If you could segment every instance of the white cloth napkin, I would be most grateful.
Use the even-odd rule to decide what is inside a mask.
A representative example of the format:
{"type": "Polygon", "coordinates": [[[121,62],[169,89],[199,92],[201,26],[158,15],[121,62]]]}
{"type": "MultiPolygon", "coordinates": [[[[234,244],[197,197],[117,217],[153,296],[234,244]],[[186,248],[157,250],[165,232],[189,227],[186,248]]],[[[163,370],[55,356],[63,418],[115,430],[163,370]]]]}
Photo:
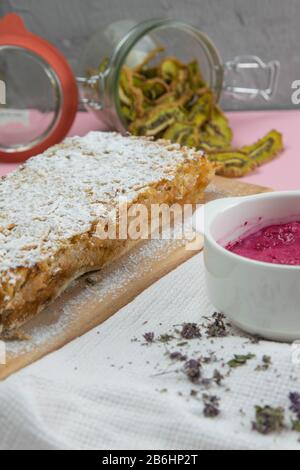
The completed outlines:
{"type": "Polygon", "coordinates": [[[144,345],[143,334],[154,331],[156,335],[173,332],[174,326],[188,321],[202,323],[204,316],[210,316],[214,311],[206,296],[202,255],[198,255],[151,287],[104,324],[60,350],[32,365],[0,384],[0,449],[148,449],[295,449],[300,448],[300,434],[287,430],[275,435],[263,436],[252,430],[255,405],[280,406],[286,408],[286,424],[290,428],[289,392],[300,391],[299,380],[300,365],[293,364],[291,345],[263,341],[259,344],[253,344],[238,331],[225,338],[192,340],[181,349],[191,358],[216,353],[219,362],[204,367],[208,377],[216,368],[225,373],[228,369],[227,362],[236,354],[254,353],[256,357],[241,368],[233,370],[221,388],[216,385],[205,393],[216,395],[220,398],[220,415],[215,419],[203,417],[202,388],[189,382],[182,370],[183,363],[170,361],[167,350],[178,350],[177,341],[144,345]],[[272,357],[272,364],[268,371],[255,371],[264,354],[272,357]],[[192,389],[199,390],[198,398],[189,396],[192,389]]]}

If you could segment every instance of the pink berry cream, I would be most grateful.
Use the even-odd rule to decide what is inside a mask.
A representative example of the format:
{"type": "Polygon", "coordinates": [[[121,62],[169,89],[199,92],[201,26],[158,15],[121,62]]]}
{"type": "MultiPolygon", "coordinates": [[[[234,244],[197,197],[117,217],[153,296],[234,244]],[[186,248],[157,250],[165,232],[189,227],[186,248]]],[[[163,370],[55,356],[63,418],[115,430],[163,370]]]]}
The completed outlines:
{"type": "Polygon", "coordinates": [[[241,236],[238,240],[229,243],[226,247],[227,250],[240,256],[250,259],[262,262],[283,265],[296,266],[300,266],[300,217],[299,221],[272,225],[266,227],[258,230],[250,235],[241,236]]]}

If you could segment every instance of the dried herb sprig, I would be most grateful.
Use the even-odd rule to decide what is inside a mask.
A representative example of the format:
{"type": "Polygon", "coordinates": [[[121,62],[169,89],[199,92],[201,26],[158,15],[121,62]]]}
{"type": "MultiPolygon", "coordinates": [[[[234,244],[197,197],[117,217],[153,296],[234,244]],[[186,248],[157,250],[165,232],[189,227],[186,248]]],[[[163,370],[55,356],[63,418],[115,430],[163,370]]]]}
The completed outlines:
{"type": "Polygon", "coordinates": [[[157,338],[157,342],[166,344],[175,339],[176,338],[172,335],[168,334],[162,334],[157,338]]]}
{"type": "Polygon", "coordinates": [[[278,433],[285,429],[284,418],[285,420],[285,413],[284,409],[280,407],[276,408],[268,406],[263,407],[257,406],[255,407],[256,415],[255,420],[252,424],[252,428],[256,431],[261,434],[266,435],[273,433],[278,433]]]}
{"type": "Polygon", "coordinates": [[[265,371],[269,369],[272,364],[272,360],[270,356],[264,355],[262,359],[262,364],[257,366],[255,370],[258,371],[265,371]]]}
{"type": "Polygon", "coordinates": [[[225,320],[226,319],[225,315],[221,313],[216,312],[212,315],[212,319],[209,319],[210,323],[206,326],[206,336],[209,338],[224,337],[228,335],[228,332],[226,327],[225,320]]]}
{"type": "Polygon", "coordinates": [[[228,362],[228,366],[231,368],[237,368],[246,365],[248,361],[255,358],[256,356],[253,354],[249,354],[245,355],[234,355],[234,358],[228,362]]]}
{"type": "Polygon", "coordinates": [[[292,430],[296,432],[300,433],[300,421],[298,420],[292,420],[292,430]]]}

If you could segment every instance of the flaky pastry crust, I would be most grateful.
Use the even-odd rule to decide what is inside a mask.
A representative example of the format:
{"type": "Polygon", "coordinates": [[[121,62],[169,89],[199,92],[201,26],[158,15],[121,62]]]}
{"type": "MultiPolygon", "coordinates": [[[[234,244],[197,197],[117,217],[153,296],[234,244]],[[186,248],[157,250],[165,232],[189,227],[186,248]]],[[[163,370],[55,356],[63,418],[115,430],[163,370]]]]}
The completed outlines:
{"type": "Polygon", "coordinates": [[[105,240],[99,238],[97,228],[109,221],[111,211],[116,209],[119,198],[126,197],[129,208],[132,204],[143,204],[150,208],[152,204],[195,203],[214,175],[214,167],[201,153],[164,141],[154,141],[145,138],[123,137],[115,133],[94,133],[82,138],[72,138],[32,159],[0,181],[0,333],[4,336],[38,314],[63,291],[76,278],[87,272],[100,269],[125,253],[137,242],[129,239],[105,240]]]}

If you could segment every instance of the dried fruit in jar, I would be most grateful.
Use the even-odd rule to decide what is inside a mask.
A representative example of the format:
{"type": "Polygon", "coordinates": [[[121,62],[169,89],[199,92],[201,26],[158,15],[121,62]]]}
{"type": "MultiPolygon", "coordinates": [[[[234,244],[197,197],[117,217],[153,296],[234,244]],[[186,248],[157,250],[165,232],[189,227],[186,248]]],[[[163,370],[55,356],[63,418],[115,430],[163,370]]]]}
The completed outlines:
{"type": "Polygon", "coordinates": [[[175,105],[154,107],[146,117],[139,119],[132,123],[129,127],[130,132],[135,135],[154,136],[158,136],[160,133],[173,124],[174,124],[175,120],[179,120],[183,118],[183,113],[180,109],[176,103],[175,105]]]}
{"type": "Polygon", "coordinates": [[[187,69],[182,69],[180,70],[179,70],[177,78],[169,85],[171,91],[175,92],[176,99],[177,98],[179,98],[184,94],[191,92],[188,80],[189,77],[187,69]]]}
{"type": "Polygon", "coordinates": [[[188,117],[188,122],[194,125],[198,128],[201,128],[206,122],[210,120],[213,112],[214,100],[213,95],[211,91],[207,91],[198,97],[198,98],[190,107],[188,117]]]}
{"type": "Polygon", "coordinates": [[[163,60],[159,67],[159,75],[166,83],[170,83],[176,80],[179,76],[180,71],[184,70],[185,68],[184,64],[180,62],[177,58],[171,57],[167,57],[167,58],[163,60]]]}
{"type": "Polygon", "coordinates": [[[133,80],[133,74],[130,68],[126,66],[124,66],[121,73],[119,83],[119,96],[121,103],[128,107],[132,111],[133,115],[139,117],[144,115],[144,109],[143,105],[144,101],[144,97],[142,92],[139,88],[134,85],[133,80]]]}
{"type": "Polygon", "coordinates": [[[176,57],[167,56],[158,62],[157,55],[165,51],[163,47],[158,47],[149,53],[138,67],[131,69],[127,66],[123,67],[120,83],[120,100],[122,105],[121,109],[129,131],[135,135],[144,135],[156,138],[162,138],[191,147],[204,150],[207,154],[209,159],[217,163],[217,174],[229,177],[242,177],[253,171],[256,167],[272,159],[283,150],[282,137],[280,133],[273,130],[255,144],[237,149],[232,149],[233,133],[226,116],[216,103],[214,93],[207,85],[199,67],[199,63],[195,60],[185,64],[176,57]],[[155,65],[150,63],[156,59],[155,65]]]}
{"type": "Polygon", "coordinates": [[[204,79],[200,70],[198,62],[195,60],[186,65],[189,73],[189,80],[190,88],[194,91],[196,91],[202,88],[205,88],[207,85],[204,79]]]}
{"type": "Polygon", "coordinates": [[[168,86],[162,79],[158,78],[154,78],[152,79],[146,80],[140,85],[139,86],[141,89],[144,95],[147,99],[151,101],[155,101],[161,97],[163,95],[169,92],[169,88],[168,86]]]}
{"type": "Polygon", "coordinates": [[[163,135],[164,139],[172,141],[172,142],[187,146],[195,147],[197,140],[193,126],[183,123],[177,122],[167,129],[163,135]]]}
{"type": "Polygon", "coordinates": [[[233,135],[233,133],[229,125],[229,122],[226,116],[218,106],[215,106],[213,110],[211,119],[208,124],[204,127],[202,137],[204,142],[207,142],[211,145],[216,147],[221,146],[224,148],[228,148],[231,146],[233,135]]]}

